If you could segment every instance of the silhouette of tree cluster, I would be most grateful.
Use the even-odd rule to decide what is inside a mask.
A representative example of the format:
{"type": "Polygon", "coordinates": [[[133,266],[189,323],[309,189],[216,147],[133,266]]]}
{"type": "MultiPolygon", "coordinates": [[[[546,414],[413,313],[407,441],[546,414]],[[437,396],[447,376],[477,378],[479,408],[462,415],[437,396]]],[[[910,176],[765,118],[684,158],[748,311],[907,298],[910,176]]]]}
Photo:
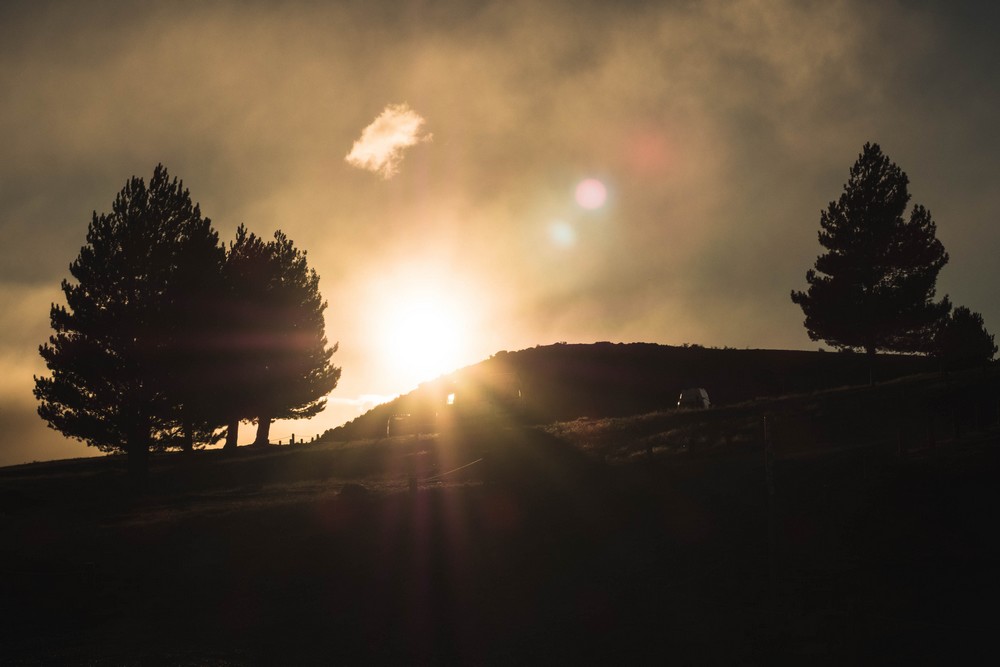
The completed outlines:
{"type": "Polygon", "coordinates": [[[819,242],[828,251],[816,259],[815,267],[805,274],[810,287],[805,291],[791,291],[792,301],[801,307],[805,315],[805,326],[812,340],[823,340],[841,350],[863,350],[870,356],[878,350],[929,353],[933,351],[936,332],[952,308],[947,295],[940,301],[934,301],[937,276],[949,258],[936,235],[936,228],[929,211],[921,205],[914,206],[906,219],[904,215],[910,200],[907,175],[883,153],[877,144],[866,143],[838,200],[831,203],[821,216],[819,242]]]}
{"type": "Polygon", "coordinates": [[[227,447],[235,447],[238,425],[242,420],[257,420],[258,428],[255,444],[267,444],[270,425],[273,419],[293,419],[311,417],[325,409],[325,397],[336,385],[341,371],[330,366],[330,359],[338,346],[328,347],[324,332],[323,312],[326,306],[319,293],[319,276],[307,266],[306,256],[280,231],[275,232],[273,241],[265,242],[241,225],[227,255],[223,272],[226,291],[223,313],[226,339],[232,342],[223,354],[224,374],[234,388],[226,403],[227,447]]]}
{"type": "Polygon", "coordinates": [[[954,310],[949,318],[945,318],[937,334],[935,342],[935,353],[939,356],[946,367],[957,369],[973,367],[985,364],[992,360],[998,350],[993,335],[986,330],[982,316],[961,305],[954,310]]]}
{"type": "Polygon", "coordinates": [[[215,440],[220,427],[228,427],[227,444],[235,446],[239,421],[258,421],[257,443],[266,444],[271,420],[312,416],[325,408],[325,396],[336,386],[341,371],[330,363],[336,347],[327,344],[318,276],[307,264],[305,255],[279,230],[268,243],[241,228],[227,251],[182,184],[158,164],[148,185],[140,178],[132,177],[115,199],[110,214],[93,214],[85,244],[69,270],[75,282],[63,281],[66,306],[53,304],[49,313],[54,333],[39,351],[52,375],[34,378],[39,414],[52,428],[106,452],[127,452],[130,470],[140,474],[146,469],[149,449],[177,447],[187,450],[215,440]]]}

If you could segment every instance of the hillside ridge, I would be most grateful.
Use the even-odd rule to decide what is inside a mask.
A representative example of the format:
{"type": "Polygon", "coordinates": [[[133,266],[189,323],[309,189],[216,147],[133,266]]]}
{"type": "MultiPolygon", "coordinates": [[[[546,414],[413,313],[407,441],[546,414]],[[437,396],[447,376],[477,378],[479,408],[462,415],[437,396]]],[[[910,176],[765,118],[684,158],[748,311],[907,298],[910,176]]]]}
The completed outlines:
{"type": "Polygon", "coordinates": [[[472,387],[481,395],[483,386],[510,385],[510,378],[516,378],[519,408],[513,418],[518,422],[540,424],[583,417],[619,417],[673,408],[681,390],[691,387],[705,387],[714,405],[728,405],[754,399],[883,381],[935,369],[933,358],[904,355],[877,355],[872,368],[866,355],[820,351],[710,348],[697,345],[674,346],[651,343],[596,343],[559,343],[513,351],[501,351],[483,361],[425,383],[410,392],[378,406],[347,424],[322,434],[321,440],[349,439],[384,435],[388,420],[399,414],[430,416],[443,409],[449,396],[472,387]]]}

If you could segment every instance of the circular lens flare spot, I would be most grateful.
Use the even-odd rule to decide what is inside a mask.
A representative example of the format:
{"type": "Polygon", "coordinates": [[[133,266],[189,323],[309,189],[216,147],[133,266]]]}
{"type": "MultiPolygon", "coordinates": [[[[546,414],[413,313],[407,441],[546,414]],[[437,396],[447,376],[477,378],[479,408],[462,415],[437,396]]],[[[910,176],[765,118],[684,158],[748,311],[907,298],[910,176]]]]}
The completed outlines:
{"type": "Polygon", "coordinates": [[[551,223],[548,230],[550,239],[553,244],[559,247],[566,248],[575,244],[576,240],[576,232],[570,224],[564,221],[559,220],[551,223]]]}
{"type": "Polygon", "coordinates": [[[593,178],[589,178],[580,182],[577,186],[575,192],[575,198],[579,206],[588,210],[594,210],[601,207],[605,204],[607,197],[607,191],[605,185],[599,180],[593,178]]]}

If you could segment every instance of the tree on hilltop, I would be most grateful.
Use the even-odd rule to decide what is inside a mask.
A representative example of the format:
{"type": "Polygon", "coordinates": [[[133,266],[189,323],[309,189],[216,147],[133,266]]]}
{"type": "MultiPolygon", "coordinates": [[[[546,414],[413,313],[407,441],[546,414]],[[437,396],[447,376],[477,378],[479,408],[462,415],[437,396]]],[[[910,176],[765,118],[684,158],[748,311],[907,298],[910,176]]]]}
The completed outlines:
{"type": "Polygon", "coordinates": [[[267,443],[271,420],[310,417],[325,408],[325,396],[335,387],[341,372],[329,362],[337,347],[327,345],[318,275],[307,265],[306,256],[280,231],[267,243],[240,228],[228,254],[219,243],[219,237],[181,183],[158,164],[148,185],[141,178],[132,177],[114,200],[110,213],[92,216],[85,245],[69,270],[74,281],[62,281],[67,305],[51,305],[50,316],[54,334],[39,349],[51,375],[34,378],[39,414],[52,428],[106,452],[125,452],[133,473],[145,472],[150,447],[192,450],[197,444],[215,441],[217,429],[227,425],[233,447],[240,420],[258,421],[258,443],[267,443]]]}
{"type": "Polygon", "coordinates": [[[240,422],[256,418],[255,396],[263,391],[257,369],[262,348],[260,336],[256,334],[262,301],[267,291],[271,272],[270,253],[264,240],[249,232],[244,225],[240,225],[226,255],[223,272],[224,296],[220,303],[220,327],[227,344],[220,352],[220,366],[226,389],[217,395],[216,406],[227,427],[225,449],[236,448],[240,422]]]}
{"type": "Polygon", "coordinates": [[[280,231],[275,232],[273,240],[267,243],[241,226],[228,252],[225,271],[229,302],[225,305],[226,329],[231,332],[228,359],[224,364],[231,389],[220,398],[228,423],[226,447],[235,447],[239,421],[254,420],[258,426],[254,445],[268,444],[272,420],[312,417],[325,408],[327,394],[335,388],[341,371],[330,362],[338,346],[328,346],[323,313],[327,306],[319,291],[319,276],[308,265],[305,252],[300,250],[280,231]]]}
{"type": "Polygon", "coordinates": [[[271,316],[268,320],[268,357],[264,372],[265,384],[269,389],[261,403],[258,418],[257,444],[267,444],[270,420],[309,418],[325,409],[327,395],[335,388],[342,370],[330,363],[338,345],[329,346],[325,333],[324,312],[327,306],[319,291],[319,275],[307,265],[306,251],[301,251],[279,230],[274,233],[274,240],[269,243],[275,271],[268,301],[271,316]]]}
{"type": "Polygon", "coordinates": [[[218,372],[218,357],[224,351],[225,340],[221,337],[217,310],[224,295],[222,274],[225,252],[213,230],[214,243],[190,244],[178,256],[177,270],[165,292],[169,316],[163,323],[162,334],[165,345],[163,357],[165,389],[169,392],[174,411],[175,433],[164,438],[170,444],[178,444],[186,452],[191,452],[196,444],[208,444],[217,440],[216,431],[226,423],[215,411],[214,400],[219,393],[226,391],[218,372]]]}
{"type": "Polygon", "coordinates": [[[948,368],[965,368],[983,365],[989,363],[997,353],[998,348],[994,342],[994,336],[987,331],[982,316],[961,305],[952,312],[951,317],[945,318],[937,334],[935,341],[935,352],[948,368]]]}
{"type": "Polygon", "coordinates": [[[936,227],[928,210],[917,204],[904,219],[910,199],[907,175],[883,153],[877,144],[865,143],[839,199],[821,213],[819,242],[828,251],[816,259],[815,267],[805,274],[810,287],[805,291],[792,291],[791,298],[805,313],[805,325],[811,340],[822,340],[841,350],[864,350],[869,356],[881,351],[931,353],[938,326],[952,308],[947,295],[940,301],[934,301],[937,276],[949,258],[936,235],[936,227]]]}
{"type": "Polygon", "coordinates": [[[189,259],[199,258],[194,264],[204,261],[205,276],[217,270],[211,263],[218,255],[218,237],[181,182],[170,178],[166,169],[158,164],[148,185],[140,178],[132,176],[114,200],[110,214],[93,214],[81,252],[69,269],[76,282],[61,282],[67,305],[51,305],[50,318],[54,333],[39,351],[52,375],[35,378],[34,394],[39,401],[38,413],[52,428],[106,452],[126,452],[132,473],[145,473],[150,445],[163,444],[177,427],[182,402],[193,397],[174,371],[179,349],[200,336],[188,318],[194,310],[191,292],[182,286],[200,276],[187,274],[193,266],[189,259]]]}

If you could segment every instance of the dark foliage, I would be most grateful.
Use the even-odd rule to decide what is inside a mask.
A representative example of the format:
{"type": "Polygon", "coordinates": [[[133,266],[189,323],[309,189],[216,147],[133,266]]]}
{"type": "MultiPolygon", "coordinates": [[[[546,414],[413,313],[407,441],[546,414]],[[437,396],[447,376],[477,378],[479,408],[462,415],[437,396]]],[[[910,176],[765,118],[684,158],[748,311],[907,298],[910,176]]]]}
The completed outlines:
{"type": "Polygon", "coordinates": [[[935,342],[935,352],[948,368],[964,368],[986,364],[992,360],[998,349],[994,341],[994,336],[986,330],[982,316],[963,306],[955,309],[950,317],[946,319],[938,332],[935,342]]]}
{"type": "Polygon", "coordinates": [[[249,232],[242,224],[237,230],[235,241],[230,243],[223,271],[226,297],[220,306],[221,324],[227,344],[218,359],[229,390],[216,396],[216,406],[228,425],[226,448],[236,448],[239,422],[255,418],[254,397],[263,390],[257,371],[257,360],[260,355],[258,338],[252,333],[260,317],[260,300],[267,290],[269,264],[267,244],[259,237],[249,232]]]}
{"type": "Polygon", "coordinates": [[[280,231],[275,232],[274,240],[267,243],[241,226],[229,250],[225,268],[227,296],[224,327],[229,333],[230,346],[226,353],[225,369],[233,390],[220,397],[220,409],[230,427],[227,444],[235,447],[235,430],[240,420],[258,420],[257,444],[267,444],[270,422],[274,419],[304,418],[315,415],[325,407],[325,396],[336,386],[341,370],[330,363],[337,345],[328,346],[323,313],[327,306],[319,293],[319,276],[307,264],[306,253],[300,250],[280,231]]]}
{"type": "Polygon", "coordinates": [[[806,317],[804,323],[812,340],[822,340],[839,349],[863,350],[872,355],[877,350],[930,353],[936,327],[952,308],[948,298],[934,302],[936,278],[949,257],[936,237],[936,228],[929,211],[920,205],[914,205],[907,220],[903,217],[910,199],[907,175],[885,156],[878,145],[866,143],[838,200],[831,203],[821,216],[820,244],[829,252],[818,257],[814,269],[807,272],[808,291],[791,291],[792,301],[801,306],[806,317]]]}
{"type": "Polygon", "coordinates": [[[52,304],[50,321],[55,332],[39,350],[52,376],[35,378],[35,395],[39,402],[39,414],[52,428],[104,451],[126,451],[136,470],[142,472],[150,444],[172,444],[186,406],[191,407],[188,437],[193,433],[198,396],[192,376],[191,345],[200,338],[198,316],[207,306],[197,298],[197,289],[216,272],[221,251],[215,231],[177,179],[171,180],[163,165],[156,166],[148,187],[142,178],[132,177],[115,199],[110,214],[93,215],[80,255],[69,267],[75,282],[62,281],[67,306],[52,304]]]}
{"type": "Polygon", "coordinates": [[[159,164],[148,186],[133,176],[116,198],[110,214],[93,215],[84,248],[69,269],[76,282],[63,281],[67,306],[53,305],[50,313],[54,335],[40,349],[52,376],[34,378],[40,414],[53,428],[107,452],[127,452],[136,472],[143,472],[150,447],[194,449],[197,444],[215,441],[218,428],[227,425],[232,446],[240,420],[259,420],[258,440],[266,442],[271,419],[309,417],[321,411],[341,372],[329,362],[337,346],[327,346],[318,274],[307,266],[306,258],[280,230],[267,244],[241,226],[227,256],[208,218],[203,218],[184,186],[159,164]]]}

